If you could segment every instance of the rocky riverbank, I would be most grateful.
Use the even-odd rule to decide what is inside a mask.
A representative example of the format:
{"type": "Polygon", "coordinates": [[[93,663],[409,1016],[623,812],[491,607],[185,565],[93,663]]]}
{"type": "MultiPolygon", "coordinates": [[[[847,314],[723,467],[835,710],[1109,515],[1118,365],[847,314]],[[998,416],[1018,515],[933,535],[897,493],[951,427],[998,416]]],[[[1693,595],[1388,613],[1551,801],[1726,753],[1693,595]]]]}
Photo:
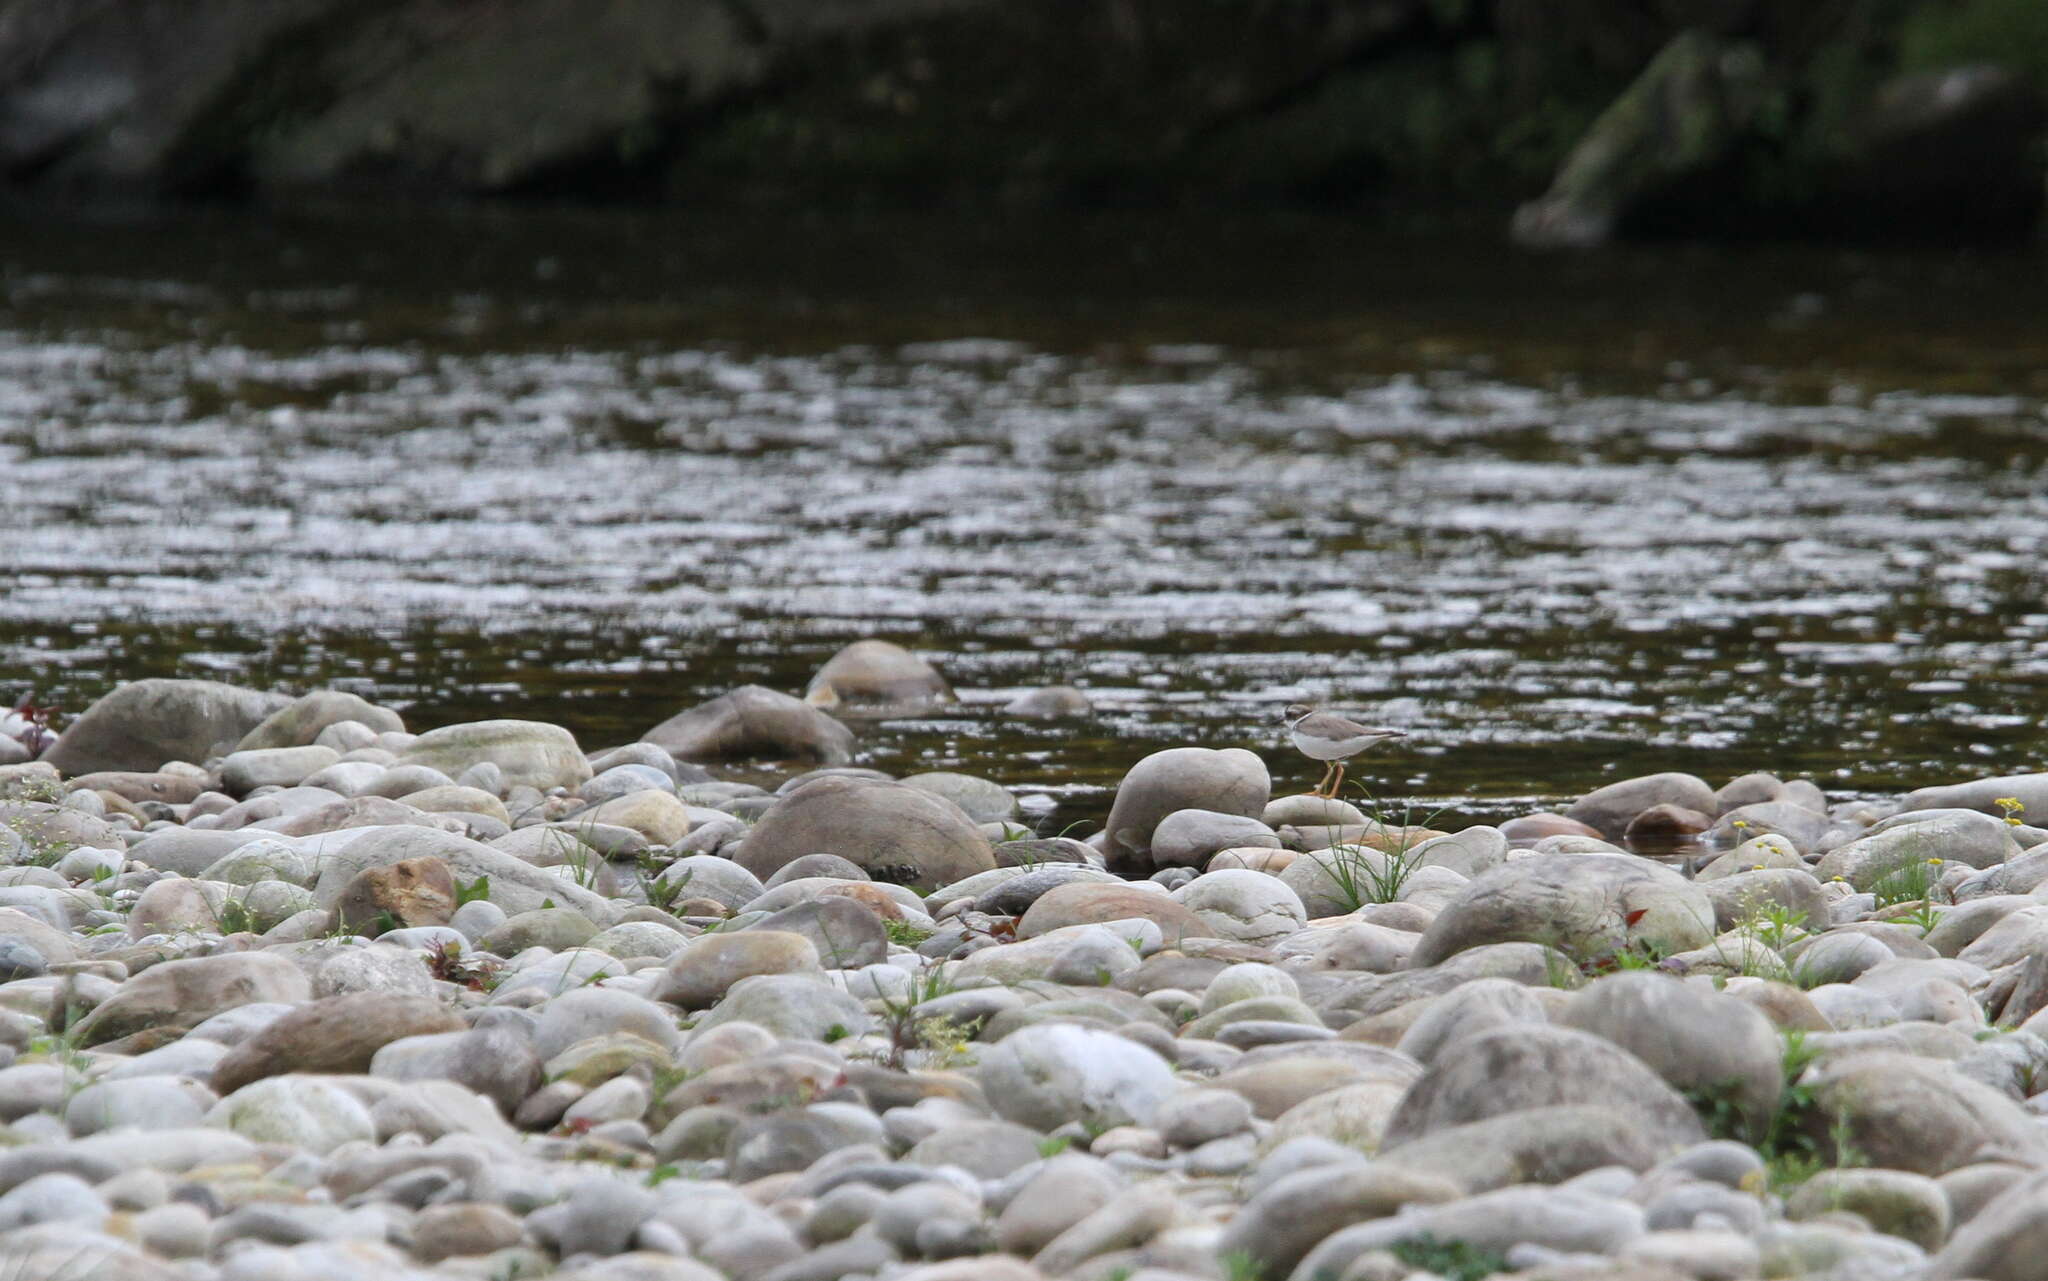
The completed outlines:
{"type": "MultiPolygon", "coordinates": [[[[1445,832],[1312,795],[1276,795],[1264,759],[1239,747],[1170,749],[1134,762],[1095,836],[1031,832],[1017,779],[934,773],[889,780],[855,765],[860,722],[949,698],[938,673],[895,646],[863,641],[822,668],[803,699],[749,686],[592,752],[554,725],[505,719],[410,733],[396,712],[336,690],[292,697],[193,680],[122,685],[48,740],[21,714],[0,728],[0,1276],[110,1281],[566,1277],[626,1281],[1032,1281],[1363,1281],[2035,1278],[2048,1189],[2048,850],[2048,773],[1933,787],[1889,803],[1833,802],[1811,782],[1660,774],[1604,786],[1559,811],[1445,832]],[[1697,852],[1682,863],[1630,851],[1678,840],[1697,852]]],[[[1086,716],[1086,695],[1066,689],[1020,699],[1011,715],[1086,716]]]]}
{"type": "Polygon", "coordinates": [[[1056,0],[1024,5],[972,0],[503,0],[483,7],[437,0],[206,0],[108,5],[92,0],[0,0],[0,183],[34,194],[345,200],[531,195],[678,204],[810,202],[831,211],[866,202],[1316,204],[1425,217],[1482,216],[1534,244],[1588,244],[1627,231],[1915,234],[1941,240],[2021,237],[2042,218],[2048,22],[2035,0],[1821,0],[1806,4],[1617,0],[1278,0],[1056,0]]]}

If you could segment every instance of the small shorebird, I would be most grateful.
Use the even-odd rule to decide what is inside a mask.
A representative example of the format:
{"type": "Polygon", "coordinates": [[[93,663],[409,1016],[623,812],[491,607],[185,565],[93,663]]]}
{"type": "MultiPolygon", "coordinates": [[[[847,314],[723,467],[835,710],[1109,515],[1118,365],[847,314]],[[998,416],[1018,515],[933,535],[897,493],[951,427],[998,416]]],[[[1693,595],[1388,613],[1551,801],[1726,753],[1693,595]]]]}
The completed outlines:
{"type": "Polygon", "coordinates": [[[1367,726],[1332,713],[1319,711],[1305,704],[1291,704],[1282,712],[1282,720],[1288,727],[1293,744],[1306,756],[1328,763],[1322,780],[1311,794],[1334,799],[1344,777],[1344,760],[1381,741],[1405,736],[1405,732],[1397,729],[1367,726]]]}

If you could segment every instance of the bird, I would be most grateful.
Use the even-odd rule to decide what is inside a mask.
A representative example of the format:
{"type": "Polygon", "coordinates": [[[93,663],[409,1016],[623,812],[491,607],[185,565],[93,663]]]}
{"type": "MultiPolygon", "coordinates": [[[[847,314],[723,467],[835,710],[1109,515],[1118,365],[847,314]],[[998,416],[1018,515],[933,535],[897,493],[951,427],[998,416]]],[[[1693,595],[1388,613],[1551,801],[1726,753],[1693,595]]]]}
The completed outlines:
{"type": "Polygon", "coordinates": [[[1381,741],[1407,736],[1403,730],[1364,725],[1333,713],[1320,711],[1309,705],[1297,703],[1288,705],[1282,713],[1282,721],[1287,725],[1293,745],[1307,757],[1328,763],[1323,778],[1311,795],[1334,799],[1343,780],[1344,760],[1381,741]]]}

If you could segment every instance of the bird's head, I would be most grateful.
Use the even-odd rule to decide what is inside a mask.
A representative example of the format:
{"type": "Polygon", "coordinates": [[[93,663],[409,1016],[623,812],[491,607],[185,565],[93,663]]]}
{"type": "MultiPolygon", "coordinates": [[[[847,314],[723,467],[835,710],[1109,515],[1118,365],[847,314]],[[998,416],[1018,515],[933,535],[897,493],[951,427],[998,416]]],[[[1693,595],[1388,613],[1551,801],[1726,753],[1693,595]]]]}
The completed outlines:
{"type": "Polygon", "coordinates": [[[1281,722],[1285,724],[1292,724],[1311,714],[1314,710],[1311,706],[1301,703],[1291,703],[1284,708],[1280,715],[1281,722]]]}

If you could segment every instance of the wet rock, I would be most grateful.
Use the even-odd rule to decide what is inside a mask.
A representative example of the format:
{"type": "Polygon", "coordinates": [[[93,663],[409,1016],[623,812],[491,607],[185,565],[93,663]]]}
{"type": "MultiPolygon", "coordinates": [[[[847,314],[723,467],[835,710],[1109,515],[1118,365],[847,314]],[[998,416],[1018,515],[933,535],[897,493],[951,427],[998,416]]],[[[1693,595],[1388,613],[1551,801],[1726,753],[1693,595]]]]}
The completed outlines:
{"type": "Polygon", "coordinates": [[[679,761],[701,761],[756,757],[811,760],[827,765],[841,765],[852,759],[853,733],[826,713],[799,700],[756,685],[747,685],[670,718],[643,736],[643,741],[663,748],[679,761]]]}
{"type": "Polygon", "coordinates": [[[758,877],[770,876],[793,859],[815,852],[830,852],[853,861],[877,879],[928,890],[994,867],[993,852],[988,842],[957,805],[900,784],[827,776],[808,783],[786,796],[749,834],[737,858],[741,866],[758,877]]]}
{"type": "Polygon", "coordinates": [[[1093,705],[1084,692],[1072,686],[1060,685],[1026,691],[1004,706],[1003,711],[1007,715],[1037,719],[1051,719],[1092,715],[1093,705]]]}
{"type": "Polygon", "coordinates": [[[841,649],[812,677],[803,699],[810,705],[856,715],[901,714],[951,699],[952,695],[946,683],[930,665],[903,647],[878,639],[863,639],[841,649]]]}
{"type": "Polygon", "coordinates": [[[154,679],[125,683],[98,700],[68,726],[41,759],[68,776],[107,771],[154,772],[167,761],[199,762],[233,750],[243,737],[290,700],[285,697],[209,681],[154,679]]]}
{"type": "Polygon", "coordinates": [[[1705,833],[1714,821],[1710,814],[1666,803],[1651,806],[1629,819],[1623,834],[1624,840],[1633,847],[1679,844],[1705,833]]]}
{"type": "Polygon", "coordinates": [[[1181,810],[1194,809],[1255,819],[1265,811],[1272,785],[1264,762],[1254,754],[1240,749],[1175,748],[1151,754],[1139,761],[1120,781],[1105,831],[1113,862],[1127,863],[1148,872],[1152,866],[1152,841],[1155,830],[1165,818],[1181,810]]]}

